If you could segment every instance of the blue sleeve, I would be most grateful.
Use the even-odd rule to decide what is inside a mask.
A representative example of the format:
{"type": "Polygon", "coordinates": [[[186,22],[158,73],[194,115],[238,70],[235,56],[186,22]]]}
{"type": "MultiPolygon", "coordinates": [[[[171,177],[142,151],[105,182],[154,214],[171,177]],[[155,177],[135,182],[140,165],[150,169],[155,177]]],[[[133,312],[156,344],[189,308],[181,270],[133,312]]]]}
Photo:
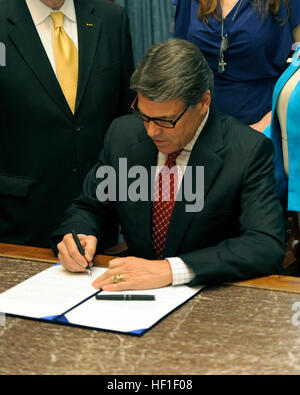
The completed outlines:
{"type": "Polygon", "coordinates": [[[300,24],[300,1],[298,0],[290,0],[290,25],[293,30],[298,24],[300,24]]]}
{"type": "Polygon", "coordinates": [[[267,137],[270,139],[271,139],[271,129],[269,124],[262,133],[267,137]]]}
{"type": "Polygon", "coordinates": [[[176,7],[175,19],[174,36],[175,37],[179,38],[186,39],[188,26],[190,22],[191,2],[191,0],[171,0],[172,2],[176,7]]]}

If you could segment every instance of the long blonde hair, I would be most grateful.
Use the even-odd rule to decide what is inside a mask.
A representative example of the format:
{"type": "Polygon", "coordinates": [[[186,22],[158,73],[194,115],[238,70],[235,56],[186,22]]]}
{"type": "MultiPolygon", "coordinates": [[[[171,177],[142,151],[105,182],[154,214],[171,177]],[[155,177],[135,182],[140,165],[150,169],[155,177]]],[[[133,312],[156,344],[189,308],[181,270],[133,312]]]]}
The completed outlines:
{"type": "MultiPolygon", "coordinates": [[[[290,12],[289,7],[289,0],[250,0],[253,4],[255,6],[258,8],[260,15],[266,15],[270,14],[277,19],[276,16],[279,10],[281,2],[287,7],[288,13],[287,19],[282,22],[286,23],[289,17],[290,12]]],[[[198,15],[199,19],[204,20],[207,24],[208,20],[208,16],[212,14],[218,19],[221,19],[221,16],[219,12],[218,7],[220,0],[198,0],[199,4],[198,15]]]]}

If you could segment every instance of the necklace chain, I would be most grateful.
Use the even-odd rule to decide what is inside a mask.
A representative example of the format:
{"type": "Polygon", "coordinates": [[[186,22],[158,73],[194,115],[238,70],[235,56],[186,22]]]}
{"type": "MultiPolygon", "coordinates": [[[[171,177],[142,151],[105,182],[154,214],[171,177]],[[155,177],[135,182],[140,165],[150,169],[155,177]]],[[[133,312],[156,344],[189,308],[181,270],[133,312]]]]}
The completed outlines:
{"type": "MultiPolygon", "coordinates": [[[[229,44],[227,32],[224,36],[224,19],[225,19],[222,14],[222,28],[221,33],[222,39],[220,47],[220,50],[218,64],[218,71],[219,73],[223,73],[225,70],[225,66],[227,66],[227,64],[224,58],[224,53],[228,48],[229,44]]],[[[239,3],[231,20],[232,23],[235,19],[239,9],[243,1],[244,0],[239,0],[239,3]]]]}
{"type": "MultiPolygon", "coordinates": [[[[235,12],[231,20],[232,23],[234,21],[238,11],[243,1],[244,0],[239,0],[239,3],[235,12]]],[[[222,20],[224,20],[224,19],[222,16],[222,20]]]]}

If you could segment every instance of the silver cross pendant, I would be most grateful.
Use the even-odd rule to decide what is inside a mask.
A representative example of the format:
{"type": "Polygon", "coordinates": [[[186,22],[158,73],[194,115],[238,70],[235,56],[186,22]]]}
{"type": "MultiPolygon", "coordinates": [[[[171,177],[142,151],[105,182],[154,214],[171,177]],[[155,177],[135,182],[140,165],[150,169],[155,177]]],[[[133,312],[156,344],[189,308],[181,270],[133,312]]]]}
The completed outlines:
{"type": "Polygon", "coordinates": [[[226,64],[225,60],[223,56],[219,58],[218,65],[218,71],[219,73],[223,73],[225,70],[225,66],[227,66],[227,62],[226,64]]]}
{"type": "Polygon", "coordinates": [[[225,70],[225,66],[227,66],[227,64],[225,61],[224,56],[224,52],[226,52],[228,48],[229,44],[228,36],[227,34],[223,35],[223,19],[222,21],[222,39],[220,49],[220,56],[218,60],[218,71],[219,73],[223,73],[225,70]]]}

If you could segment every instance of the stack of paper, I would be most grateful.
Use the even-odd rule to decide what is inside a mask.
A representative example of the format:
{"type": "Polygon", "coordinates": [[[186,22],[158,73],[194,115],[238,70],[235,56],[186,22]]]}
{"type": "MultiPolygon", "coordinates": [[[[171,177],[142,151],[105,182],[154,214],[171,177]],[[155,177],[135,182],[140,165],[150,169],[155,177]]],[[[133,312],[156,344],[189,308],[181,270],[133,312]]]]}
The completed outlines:
{"type": "MultiPolygon", "coordinates": [[[[120,301],[96,300],[95,295],[99,292],[90,284],[107,269],[96,267],[92,268],[92,278],[85,273],[70,273],[60,265],[56,265],[38,274],[10,289],[0,295],[0,312],[11,315],[50,321],[54,322],[86,327],[140,335],[150,328],[169,313],[199,292],[204,286],[191,287],[185,286],[171,286],[158,289],[118,292],[118,294],[150,294],[156,296],[154,301],[120,301]]],[[[109,294],[109,292],[101,292],[101,294],[109,294]]]]}

